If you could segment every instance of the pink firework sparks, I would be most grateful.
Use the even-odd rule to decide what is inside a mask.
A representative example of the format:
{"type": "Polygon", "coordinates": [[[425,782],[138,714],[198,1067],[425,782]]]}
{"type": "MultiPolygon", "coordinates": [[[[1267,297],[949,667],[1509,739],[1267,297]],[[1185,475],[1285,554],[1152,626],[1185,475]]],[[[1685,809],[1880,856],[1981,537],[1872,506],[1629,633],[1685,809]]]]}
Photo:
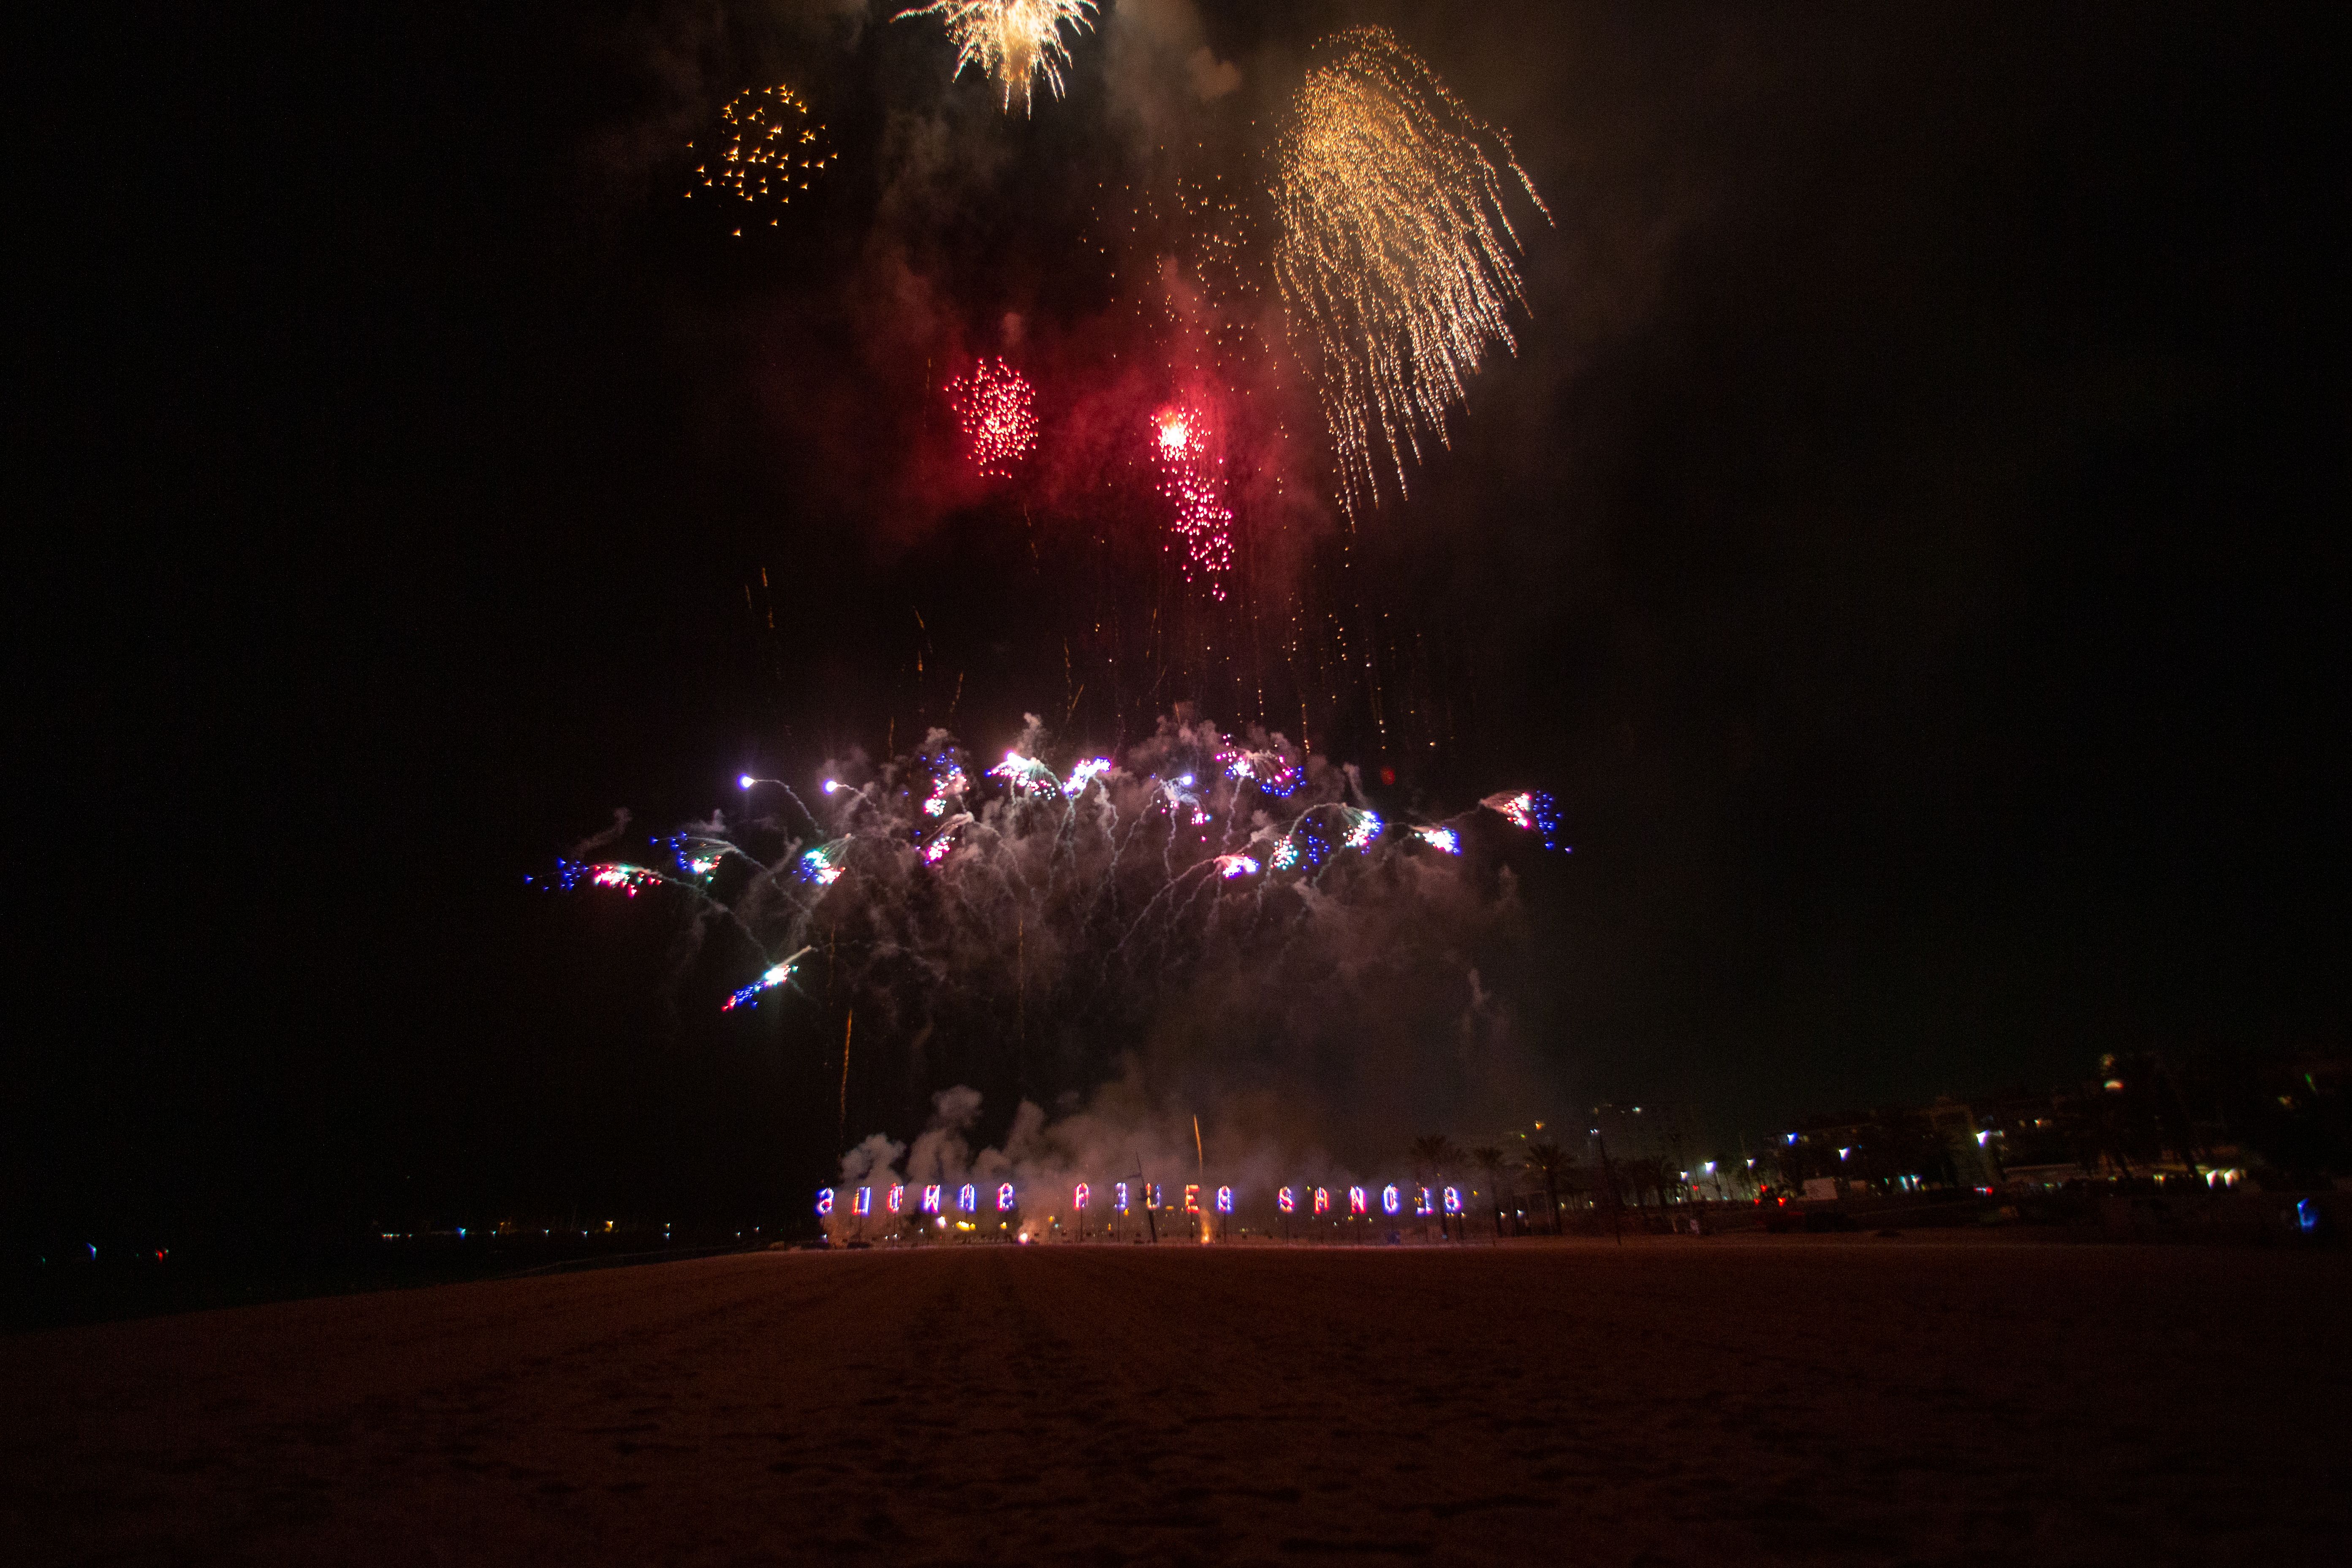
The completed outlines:
{"type": "Polygon", "coordinates": [[[1223,458],[1211,456],[1207,424],[1197,408],[1181,404],[1162,408],[1153,417],[1155,454],[1161,472],[1160,491],[1175,504],[1175,530],[1186,545],[1185,577],[1190,582],[1198,572],[1213,597],[1221,601],[1227,595],[1223,581],[1233,563],[1232,513],[1221,500],[1223,458]]]}
{"type": "Polygon", "coordinates": [[[952,379],[945,387],[965,437],[967,448],[982,477],[1008,478],[1013,465],[1026,457],[1035,447],[1037,433],[1033,391],[1026,380],[1000,358],[977,363],[968,374],[952,379]]]}

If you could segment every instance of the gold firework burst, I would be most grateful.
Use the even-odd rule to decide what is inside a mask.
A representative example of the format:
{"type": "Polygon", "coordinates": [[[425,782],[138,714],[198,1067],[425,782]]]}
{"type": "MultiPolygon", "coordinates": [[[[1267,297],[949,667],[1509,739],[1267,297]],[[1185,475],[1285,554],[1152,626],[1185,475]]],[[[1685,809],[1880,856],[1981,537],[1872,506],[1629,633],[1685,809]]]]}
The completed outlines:
{"type": "Polygon", "coordinates": [[[1318,394],[1338,456],[1341,508],[1352,519],[1359,500],[1380,504],[1381,458],[1402,496],[1408,460],[1420,461],[1424,436],[1446,443],[1445,416],[1490,345],[1516,351],[1509,314],[1526,304],[1497,156],[1549,221],[1550,216],[1501,131],[1476,120],[1427,65],[1382,27],[1366,26],[1339,33],[1320,46],[1328,58],[1306,77],[1277,148],[1276,274],[1294,335],[1310,335],[1319,352],[1318,394]]]}
{"type": "Polygon", "coordinates": [[[931,4],[903,10],[895,20],[938,14],[959,52],[954,77],[971,64],[1002,82],[1006,112],[1016,90],[1023,99],[1024,114],[1031,110],[1034,79],[1041,73],[1057,98],[1066,90],[1060,69],[1070,63],[1070,55],[1059,34],[1065,25],[1081,30],[1090,28],[1097,0],[932,0],[931,4]]]}
{"type": "Polygon", "coordinates": [[[839,155],[825,146],[824,127],[811,119],[808,106],[789,86],[780,86],[740,92],[720,110],[721,132],[693,171],[697,185],[754,205],[772,202],[782,205],[809,188],[811,181],[839,155]]]}

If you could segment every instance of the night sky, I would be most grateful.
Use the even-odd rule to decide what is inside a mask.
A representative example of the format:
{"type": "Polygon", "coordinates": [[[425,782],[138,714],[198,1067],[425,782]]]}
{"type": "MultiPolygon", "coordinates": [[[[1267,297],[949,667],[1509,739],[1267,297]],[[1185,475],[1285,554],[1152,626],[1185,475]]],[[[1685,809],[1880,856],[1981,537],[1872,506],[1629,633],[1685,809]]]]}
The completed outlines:
{"type": "MultiPolygon", "coordinates": [[[[1549,1110],[1602,1099],[1696,1102],[1726,1135],[1801,1112],[2074,1079],[2110,1048],[2273,1050],[2345,1041],[2344,472],[2342,49],[2305,8],[1188,5],[1121,0],[1076,47],[1068,97],[1008,120],[928,22],[888,23],[888,6],[776,4],[317,8],[259,26],[205,17],[79,18],[16,132],[37,217],[16,227],[44,281],[12,300],[20,468],[16,666],[34,700],[18,732],[9,1207],[34,1226],[180,1232],[257,1219],[319,1226],[593,1205],[761,1214],[824,1175],[838,1151],[827,1068],[784,1041],[679,1024],[658,923],[532,894],[522,882],[625,806],[648,829],[732,806],[739,771],[795,778],[944,722],[983,755],[1069,699],[1063,645],[1112,601],[1134,622],[1182,595],[1071,458],[1003,493],[956,480],[940,379],[1009,342],[1037,381],[1047,444],[1083,426],[1121,340],[1095,214],[1171,137],[1244,189],[1317,37],[1353,20],[1386,21],[1513,144],[1558,221],[1523,224],[1531,314],[1473,386],[1452,443],[1345,544],[1351,600],[1416,631],[1424,728],[1387,736],[1345,695],[1309,721],[1318,752],[1399,773],[1395,799],[1462,808],[1499,786],[1550,789],[1576,853],[1524,862],[1528,948],[1508,980],[1549,1110]],[[687,189],[683,147],[734,90],[773,80],[806,93],[843,156],[822,186],[741,240],[687,189]],[[1203,101],[1186,63],[1202,47],[1240,85],[1203,101]]],[[[1176,700],[1239,726],[1238,679],[1180,662],[1074,704],[1072,731],[1131,743],[1176,700]]],[[[1327,593],[1340,543],[1307,400],[1293,410],[1292,571],[1327,593]]],[[[876,1101],[862,1120],[907,1136],[906,1106],[876,1101]]]]}

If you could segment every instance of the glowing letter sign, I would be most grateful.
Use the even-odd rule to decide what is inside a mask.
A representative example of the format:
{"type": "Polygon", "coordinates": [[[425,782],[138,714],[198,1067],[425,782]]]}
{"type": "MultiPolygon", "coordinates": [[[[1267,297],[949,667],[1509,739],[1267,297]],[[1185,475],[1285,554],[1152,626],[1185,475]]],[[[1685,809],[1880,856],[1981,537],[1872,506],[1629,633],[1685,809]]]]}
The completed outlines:
{"type": "Polygon", "coordinates": [[[1277,1202],[1280,1212],[1286,1215],[1296,1212],[1296,1197],[1292,1188],[1286,1186],[1278,1190],[1277,1202]]]}
{"type": "Polygon", "coordinates": [[[1398,1188],[1393,1184],[1389,1184],[1383,1191],[1382,1203],[1385,1212],[1390,1215],[1396,1215],[1400,1208],[1400,1197],[1398,1188]]]}
{"type": "Polygon", "coordinates": [[[1008,1211],[1015,1207],[1015,1188],[1012,1183],[1003,1183],[997,1188],[996,1207],[999,1212],[1008,1211]]]}
{"type": "Polygon", "coordinates": [[[1312,1208],[1314,1213],[1319,1215],[1328,1212],[1329,1205],[1329,1194],[1327,1188],[1316,1187],[1313,1194],[1312,1208]]]}
{"type": "Polygon", "coordinates": [[[1129,1194],[1128,1184],[1121,1182],[1115,1184],[1115,1206],[1118,1212],[1124,1214],[1129,1212],[1129,1194]]]}
{"type": "Polygon", "coordinates": [[[1144,1186],[1144,1200],[1147,1208],[1157,1210],[1163,1206],[1163,1199],[1160,1184],[1146,1183],[1144,1186]]]}
{"type": "Polygon", "coordinates": [[[816,1213],[822,1216],[829,1216],[833,1213],[835,1194],[831,1188],[819,1190],[816,1201],[816,1213]]]}
{"type": "Polygon", "coordinates": [[[1216,1212],[1228,1215],[1234,1213],[1234,1194],[1231,1186],[1221,1186],[1216,1189],[1215,1201],[1216,1212]]]}
{"type": "Polygon", "coordinates": [[[1463,1209],[1461,1195],[1457,1187],[1448,1186],[1444,1189],[1443,1196],[1444,1209],[1447,1214],[1459,1215],[1463,1209]]]}
{"type": "Polygon", "coordinates": [[[895,1215],[902,1212],[905,1189],[903,1184],[894,1184],[889,1189],[887,1198],[887,1205],[889,1212],[895,1215]]]}
{"type": "Polygon", "coordinates": [[[870,1215],[872,1188],[862,1186],[856,1190],[852,1211],[860,1217],[870,1215]]]}
{"type": "Polygon", "coordinates": [[[1349,1209],[1351,1214],[1360,1215],[1369,1213],[1369,1204],[1365,1189],[1360,1186],[1352,1186],[1349,1189],[1349,1209]]]}
{"type": "Polygon", "coordinates": [[[1421,1186],[1417,1191],[1417,1196],[1415,1211],[1418,1215],[1426,1215],[1434,1213],[1430,1189],[1421,1186]]]}
{"type": "Polygon", "coordinates": [[[1199,1205],[1200,1186],[1196,1184],[1185,1184],[1184,1189],[1184,1212],[1189,1215],[1196,1215],[1202,1212],[1199,1205]]]}
{"type": "Polygon", "coordinates": [[[929,1184],[924,1187],[921,1201],[921,1211],[927,1214],[940,1214],[941,1207],[941,1186],[938,1184],[929,1184]]]}
{"type": "Polygon", "coordinates": [[[959,1208],[964,1213],[972,1213],[977,1211],[977,1190],[973,1184],[964,1184],[960,1190],[958,1201],[959,1208]]]}
{"type": "Polygon", "coordinates": [[[1087,1184],[1080,1183],[1075,1186],[1073,1193],[1073,1206],[1075,1210],[1083,1211],[1087,1207],[1090,1197],[1090,1188],[1087,1184]]]}

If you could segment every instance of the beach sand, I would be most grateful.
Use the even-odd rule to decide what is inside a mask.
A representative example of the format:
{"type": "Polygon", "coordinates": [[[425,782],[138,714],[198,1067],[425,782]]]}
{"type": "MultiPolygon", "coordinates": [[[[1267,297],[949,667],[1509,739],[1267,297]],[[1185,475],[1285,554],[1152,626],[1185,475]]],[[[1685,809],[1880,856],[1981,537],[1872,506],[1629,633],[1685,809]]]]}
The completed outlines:
{"type": "Polygon", "coordinates": [[[2344,1254],[2046,1244],[1978,1238],[1735,1237],[1412,1248],[1000,1247],[842,1254],[777,1253],[298,1302],[20,1335],[0,1342],[0,1489],[9,1562],[1211,1563],[1409,1556],[1447,1562],[1724,1563],[1762,1557],[1862,1562],[2341,1562],[2352,1552],[2346,1311],[2352,1263],[2344,1254]]]}

